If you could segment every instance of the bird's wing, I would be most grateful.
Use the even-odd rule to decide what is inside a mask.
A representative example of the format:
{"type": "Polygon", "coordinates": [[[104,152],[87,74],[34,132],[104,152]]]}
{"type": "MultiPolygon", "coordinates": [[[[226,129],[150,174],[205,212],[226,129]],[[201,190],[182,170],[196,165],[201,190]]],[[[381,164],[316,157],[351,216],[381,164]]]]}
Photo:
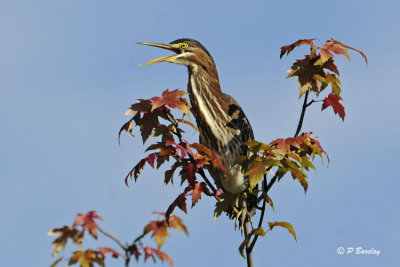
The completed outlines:
{"type": "MultiPolygon", "coordinates": [[[[254,139],[253,131],[250,123],[237,101],[229,95],[223,93],[225,102],[228,106],[228,116],[232,119],[227,124],[227,126],[235,130],[237,134],[236,135],[239,139],[241,143],[249,141],[254,139]]],[[[240,155],[247,155],[247,147],[241,146],[240,155]]]]}

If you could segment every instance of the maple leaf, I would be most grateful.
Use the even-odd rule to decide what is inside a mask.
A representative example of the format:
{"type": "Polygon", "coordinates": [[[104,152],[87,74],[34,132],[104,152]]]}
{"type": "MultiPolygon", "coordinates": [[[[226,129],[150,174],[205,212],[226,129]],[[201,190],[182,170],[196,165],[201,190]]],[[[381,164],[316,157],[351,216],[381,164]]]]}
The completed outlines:
{"type": "Polygon", "coordinates": [[[322,110],[323,110],[330,106],[332,107],[335,114],[339,114],[339,115],[342,119],[344,121],[345,114],[345,110],[343,105],[340,103],[338,102],[343,99],[341,97],[334,94],[329,94],[328,97],[325,98],[322,105],[322,110]]]}
{"type": "MultiPolygon", "coordinates": [[[[314,138],[308,138],[310,139],[310,143],[315,146],[317,147],[320,152],[325,154],[328,160],[328,164],[330,160],[328,155],[327,153],[322,147],[319,141],[314,138]]],[[[320,154],[321,156],[322,159],[322,154],[320,154]]],[[[315,151],[315,149],[312,150],[315,151]]]]}
{"type": "Polygon", "coordinates": [[[267,171],[265,167],[265,164],[260,160],[261,161],[257,161],[250,163],[249,168],[249,170],[244,174],[249,177],[250,189],[252,189],[257,185],[260,180],[262,180],[263,174],[267,173],[267,171]]]}
{"type": "Polygon", "coordinates": [[[196,182],[194,186],[192,193],[191,191],[192,201],[192,207],[196,204],[201,197],[202,190],[201,183],[197,182],[196,182]]]}
{"type": "Polygon", "coordinates": [[[155,160],[157,157],[157,153],[153,153],[149,155],[148,156],[146,159],[149,164],[150,164],[153,169],[154,169],[154,164],[155,160]]]}
{"type": "Polygon", "coordinates": [[[287,158],[285,158],[285,163],[287,164],[287,168],[290,172],[293,178],[298,180],[302,186],[305,192],[305,194],[308,188],[308,183],[306,179],[307,175],[303,172],[305,171],[300,170],[297,164],[293,161],[287,158]]]}
{"type": "Polygon", "coordinates": [[[82,224],[83,229],[83,233],[86,230],[88,230],[91,235],[96,239],[97,239],[97,228],[98,226],[96,222],[95,223],[95,219],[99,219],[102,220],[102,219],[98,214],[97,216],[96,211],[89,211],[88,213],[80,214],[78,214],[73,224],[74,227],[82,224]]]}
{"type": "Polygon", "coordinates": [[[213,153],[210,149],[203,145],[198,143],[194,143],[190,144],[191,147],[195,149],[199,152],[201,152],[209,156],[211,156],[213,153]]]}
{"type": "Polygon", "coordinates": [[[163,244],[165,241],[167,236],[171,236],[170,235],[168,231],[168,226],[166,220],[160,220],[158,221],[152,221],[147,225],[145,226],[144,230],[144,234],[146,234],[151,231],[152,231],[152,233],[151,238],[152,236],[157,244],[159,250],[163,244]]]}
{"type": "Polygon", "coordinates": [[[285,154],[290,148],[290,144],[286,142],[286,139],[280,138],[275,140],[274,140],[271,142],[270,143],[271,146],[275,146],[277,150],[283,154],[285,154]]]}
{"type": "Polygon", "coordinates": [[[136,260],[138,261],[139,257],[142,253],[139,250],[136,244],[132,244],[128,249],[129,249],[129,253],[132,255],[134,255],[136,260]]]}
{"type": "Polygon", "coordinates": [[[159,121],[158,116],[159,118],[159,114],[158,110],[154,111],[143,114],[143,116],[138,122],[141,128],[141,134],[143,142],[143,144],[145,143],[148,138],[152,133],[155,128],[160,124],[159,121]]]}
{"type": "Polygon", "coordinates": [[[105,266],[104,261],[104,257],[97,251],[90,249],[89,249],[85,251],[77,251],[73,252],[73,256],[69,259],[68,265],[79,263],[81,267],[93,267],[95,262],[99,265],[104,267],[105,266]]]}
{"type": "Polygon", "coordinates": [[[101,247],[100,249],[99,247],[99,252],[105,259],[109,253],[111,253],[113,258],[117,258],[122,255],[113,249],[111,248],[105,247],[101,247]]]}
{"type": "Polygon", "coordinates": [[[366,63],[367,64],[368,64],[368,60],[365,54],[361,51],[346,45],[340,42],[335,40],[336,39],[331,38],[331,40],[335,45],[339,45],[345,48],[350,49],[359,53],[364,59],[366,63]]]}
{"type": "MultiPolygon", "coordinates": [[[[169,227],[185,232],[186,235],[188,235],[188,231],[186,226],[183,224],[183,220],[177,216],[171,214],[169,222],[169,227]]],[[[165,214],[164,215],[165,217],[165,214]]]]}
{"type": "Polygon", "coordinates": [[[61,261],[66,260],[64,259],[66,258],[62,257],[58,259],[49,267],[56,267],[61,261]]]}
{"type": "Polygon", "coordinates": [[[186,155],[188,153],[192,155],[193,155],[193,153],[190,148],[186,143],[182,143],[178,144],[173,141],[167,140],[165,143],[166,147],[167,146],[173,147],[175,150],[179,150],[181,155],[179,159],[182,160],[186,155]]]}
{"type": "Polygon", "coordinates": [[[321,77],[325,77],[325,73],[321,65],[315,64],[318,60],[319,56],[311,58],[308,54],[304,59],[298,60],[292,65],[287,78],[293,77],[297,76],[300,84],[300,93],[301,91],[300,98],[308,88],[312,88],[318,96],[319,90],[319,86],[314,85],[314,89],[312,84],[315,82],[314,75],[320,75],[321,77]]]}
{"type": "Polygon", "coordinates": [[[333,60],[332,59],[328,59],[327,61],[323,63],[322,68],[325,68],[337,74],[338,76],[339,74],[339,72],[336,65],[335,65],[333,60]]]}
{"type": "Polygon", "coordinates": [[[326,79],[330,84],[331,82],[332,89],[332,93],[338,96],[340,95],[341,91],[340,85],[340,81],[338,77],[335,76],[337,75],[331,74],[326,74],[326,79]]]}
{"type": "Polygon", "coordinates": [[[292,44],[285,46],[281,47],[280,59],[281,58],[282,58],[285,53],[288,55],[293,49],[301,45],[310,45],[312,50],[312,53],[315,53],[315,47],[313,43],[313,41],[316,39],[314,38],[312,39],[301,39],[297,41],[292,44]]]}
{"type": "Polygon", "coordinates": [[[133,125],[134,118],[131,119],[122,126],[118,134],[118,142],[120,145],[120,137],[122,132],[124,131],[128,132],[133,136],[134,136],[132,127],[133,125]]]}
{"type": "Polygon", "coordinates": [[[144,168],[146,162],[148,162],[154,169],[154,162],[157,157],[161,153],[153,153],[140,160],[127,175],[125,178],[125,183],[129,188],[128,180],[133,176],[135,181],[137,181],[137,179],[141,172],[144,168]]]}
{"type": "Polygon", "coordinates": [[[186,197],[186,193],[188,192],[184,191],[186,192],[181,193],[168,208],[166,212],[166,220],[168,224],[170,216],[175,208],[176,207],[180,208],[180,209],[186,213],[187,213],[186,197]]]}
{"type": "Polygon", "coordinates": [[[322,46],[316,47],[321,50],[320,51],[322,61],[324,62],[330,59],[334,60],[334,57],[332,53],[331,52],[335,53],[336,54],[341,54],[343,55],[350,60],[350,58],[347,49],[342,48],[341,45],[330,40],[329,40],[322,46]]]}
{"type": "Polygon", "coordinates": [[[173,133],[172,131],[172,127],[169,127],[163,124],[159,124],[155,129],[153,133],[154,136],[156,137],[161,135],[162,137],[162,141],[164,142],[168,140],[173,141],[174,141],[173,133]]]}
{"type": "Polygon", "coordinates": [[[227,172],[227,170],[225,166],[220,162],[216,154],[212,152],[212,150],[201,144],[197,143],[193,143],[189,146],[195,149],[199,152],[211,157],[211,162],[214,168],[218,168],[225,173],[227,172]]]}
{"type": "Polygon", "coordinates": [[[172,168],[166,171],[165,170],[164,183],[167,184],[171,181],[172,184],[173,182],[173,175],[175,171],[178,167],[180,167],[184,166],[184,162],[178,161],[177,161],[170,167],[172,168]]]}
{"type": "Polygon", "coordinates": [[[165,253],[158,250],[152,248],[148,246],[147,245],[144,249],[145,255],[145,262],[151,255],[153,258],[153,254],[155,254],[161,261],[165,261],[164,260],[170,264],[172,266],[173,266],[173,262],[171,258],[166,254],[165,253]]]}
{"type": "Polygon", "coordinates": [[[194,129],[199,133],[199,131],[197,127],[191,122],[187,120],[183,119],[177,119],[178,122],[186,124],[190,126],[194,129]]]}
{"type": "Polygon", "coordinates": [[[67,243],[68,239],[71,239],[75,245],[76,244],[80,249],[82,246],[83,232],[80,232],[78,229],[66,226],[63,226],[65,227],[51,229],[48,233],[49,236],[60,236],[52,242],[53,244],[52,255],[53,257],[58,254],[61,250],[64,250],[67,243]]]}
{"type": "Polygon", "coordinates": [[[214,218],[216,218],[222,214],[222,212],[224,212],[228,210],[228,209],[232,207],[232,205],[236,204],[239,196],[237,194],[233,194],[229,192],[224,192],[219,195],[220,201],[216,203],[216,207],[214,211],[214,218]]]}
{"type": "Polygon", "coordinates": [[[151,98],[152,106],[152,111],[164,105],[166,105],[172,108],[178,108],[181,112],[185,114],[189,117],[189,113],[190,107],[187,102],[182,99],[183,96],[187,94],[187,92],[177,89],[171,92],[167,89],[162,93],[162,97],[155,97],[151,98]]]}
{"type": "Polygon", "coordinates": [[[139,103],[132,104],[131,106],[125,113],[126,116],[130,116],[128,115],[134,116],[138,113],[149,112],[151,111],[152,107],[151,101],[147,99],[138,99],[139,101],[139,103]]]}
{"type": "Polygon", "coordinates": [[[292,225],[288,222],[280,222],[274,221],[276,222],[268,222],[271,232],[272,230],[275,226],[279,226],[287,229],[292,235],[297,242],[296,233],[292,225]]]}
{"type": "Polygon", "coordinates": [[[189,164],[184,165],[181,171],[180,170],[180,174],[182,178],[181,184],[183,184],[185,180],[187,180],[189,184],[193,186],[196,181],[196,175],[197,169],[196,165],[192,163],[187,163],[189,164]]]}

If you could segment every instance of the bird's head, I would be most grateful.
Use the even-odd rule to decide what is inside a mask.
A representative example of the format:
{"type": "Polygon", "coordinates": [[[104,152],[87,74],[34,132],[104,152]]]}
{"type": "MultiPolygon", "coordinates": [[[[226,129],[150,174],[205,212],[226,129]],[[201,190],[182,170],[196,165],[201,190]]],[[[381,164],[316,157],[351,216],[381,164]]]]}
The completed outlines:
{"type": "Polygon", "coordinates": [[[200,66],[206,70],[211,66],[214,66],[214,62],[210,54],[204,46],[199,42],[195,40],[191,39],[179,39],[167,44],[144,42],[140,42],[137,44],[152,46],[168,50],[175,52],[175,54],[155,59],[140,65],[148,65],[160,62],[168,62],[176,64],[184,65],[190,67],[195,67],[200,66]]]}

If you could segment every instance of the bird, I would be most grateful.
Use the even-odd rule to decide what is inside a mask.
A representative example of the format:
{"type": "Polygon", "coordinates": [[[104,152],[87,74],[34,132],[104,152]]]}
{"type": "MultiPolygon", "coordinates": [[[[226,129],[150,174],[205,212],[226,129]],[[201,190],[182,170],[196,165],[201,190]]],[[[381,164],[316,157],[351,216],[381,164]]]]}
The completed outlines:
{"type": "Polygon", "coordinates": [[[188,71],[188,91],[192,114],[194,115],[199,132],[199,142],[214,152],[227,171],[226,175],[217,169],[207,169],[217,186],[225,192],[236,194],[240,194],[249,188],[249,183],[240,165],[232,165],[239,156],[248,155],[249,151],[243,143],[254,139],[253,131],[250,123],[242,109],[236,100],[229,95],[222,92],[220,85],[219,78],[215,63],[211,55],[205,47],[198,41],[193,39],[184,38],[173,41],[168,44],[161,43],[139,42],[138,44],[156,47],[172,51],[176,54],[155,59],[141,65],[148,65],[160,62],[167,62],[186,66],[188,71]]]}

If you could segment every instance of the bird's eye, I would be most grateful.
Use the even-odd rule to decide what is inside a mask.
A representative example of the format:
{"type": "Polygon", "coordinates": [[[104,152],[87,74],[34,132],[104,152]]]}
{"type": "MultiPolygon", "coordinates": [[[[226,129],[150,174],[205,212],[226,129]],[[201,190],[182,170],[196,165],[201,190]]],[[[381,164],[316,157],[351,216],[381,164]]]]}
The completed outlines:
{"type": "Polygon", "coordinates": [[[183,50],[184,49],[188,48],[188,44],[186,43],[181,43],[180,46],[183,50]]]}

